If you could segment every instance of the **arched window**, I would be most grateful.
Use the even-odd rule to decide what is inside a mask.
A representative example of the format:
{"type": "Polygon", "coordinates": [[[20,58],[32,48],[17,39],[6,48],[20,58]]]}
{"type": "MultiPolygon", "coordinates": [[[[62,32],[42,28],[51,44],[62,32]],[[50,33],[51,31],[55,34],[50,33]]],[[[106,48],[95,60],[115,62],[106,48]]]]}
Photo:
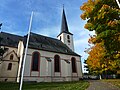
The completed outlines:
{"type": "Polygon", "coordinates": [[[11,70],[12,68],[12,63],[9,63],[8,66],[7,70],[11,70]]]}
{"type": "Polygon", "coordinates": [[[67,39],[70,39],[70,37],[71,36],[67,35],[67,39]]]}
{"type": "Polygon", "coordinates": [[[70,37],[71,36],[67,35],[67,40],[69,44],[70,42],[70,37]]]}
{"type": "Polygon", "coordinates": [[[39,71],[39,60],[40,56],[39,52],[34,52],[32,56],[32,71],[39,71]]]}
{"type": "Polygon", "coordinates": [[[76,60],[73,56],[71,60],[72,64],[72,72],[75,73],[77,72],[76,67],[76,60]]]}
{"type": "Polygon", "coordinates": [[[55,55],[54,60],[54,68],[55,72],[60,72],[60,57],[57,55],[55,55]]]}
{"type": "Polygon", "coordinates": [[[12,53],[10,56],[10,60],[13,60],[13,56],[14,57],[12,53]]]}

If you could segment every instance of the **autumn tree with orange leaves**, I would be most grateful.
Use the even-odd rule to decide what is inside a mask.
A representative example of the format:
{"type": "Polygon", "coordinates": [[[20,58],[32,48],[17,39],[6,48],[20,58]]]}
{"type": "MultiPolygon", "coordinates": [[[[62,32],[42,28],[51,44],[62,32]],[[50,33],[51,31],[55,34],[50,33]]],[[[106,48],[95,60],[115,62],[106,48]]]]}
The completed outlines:
{"type": "Polygon", "coordinates": [[[117,70],[120,70],[120,10],[115,0],[89,0],[83,4],[80,8],[83,12],[81,15],[81,17],[83,20],[87,20],[87,22],[84,27],[90,31],[95,31],[96,36],[91,36],[88,43],[93,44],[95,45],[93,46],[87,50],[87,52],[89,55],[87,61],[86,61],[91,72],[102,73],[105,71],[110,71],[117,72],[117,70]]]}
{"type": "Polygon", "coordinates": [[[107,57],[108,58],[104,58],[106,57],[106,52],[107,52],[105,48],[104,47],[104,43],[102,42],[98,43],[94,43],[98,41],[95,40],[97,40],[95,35],[93,36],[91,36],[89,40],[88,39],[89,44],[94,44],[94,46],[92,46],[88,49],[86,51],[89,55],[86,62],[88,65],[89,70],[91,73],[98,74],[104,74],[102,73],[106,74],[106,72],[109,73],[111,73],[111,71],[115,73],[117,66],[117,62],[115,60],[111,60],[111,59],[107,57]]]}

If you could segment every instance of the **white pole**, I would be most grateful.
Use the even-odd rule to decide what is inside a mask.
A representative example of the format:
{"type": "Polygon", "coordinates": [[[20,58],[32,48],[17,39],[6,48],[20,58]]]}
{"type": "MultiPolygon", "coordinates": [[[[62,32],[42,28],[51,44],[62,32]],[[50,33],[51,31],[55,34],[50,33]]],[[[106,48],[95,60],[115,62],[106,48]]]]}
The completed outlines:
{"type": "Polygon", "coordinates": [[[30,21],[28,33],[26,46],[25,51],[25,53],[22,66],[21,78],[20,82],[20,86],[19,90],[22,90],[23,78],[24,70],[26,57],[27,53],[29,40],[31,28],[32,24],[33,12],[32,10],[30,21]]]}
{"type": "Polygon", "coordinates": [[[116,0],[117,3],[120,9],[120,4],[118,0],[116,0]]]}

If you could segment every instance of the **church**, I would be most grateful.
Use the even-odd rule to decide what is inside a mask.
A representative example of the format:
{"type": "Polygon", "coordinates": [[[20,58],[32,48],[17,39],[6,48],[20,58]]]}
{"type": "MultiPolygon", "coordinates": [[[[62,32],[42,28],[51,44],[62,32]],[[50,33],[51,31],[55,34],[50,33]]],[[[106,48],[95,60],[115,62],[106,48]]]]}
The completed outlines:
{"type": "MultiPolygon", "coordinates": [[[[82,77],[82,73],[81,56],[74,52],[74,45],[73,34],[69,31],[68,27],[65,12],[63,8],[61,27],[61,30],[59,34],[56,39],[54,38],[49,37],[41,35],[31,32],[28,46],[28,50],[25,62],[25,68],[24,73],[23,80],[27,82],[56,82],[73,81],[77,81],[81,79],[82,77]]],[[[0,47],[4,49],[5,52],[4,53],[1,57],[0,62],[0,81],[17,82],[21,81],[20,80],[21,74],[21,70],[23,62],[24,53],[26,45],[27,35],[21,36],[8,33],[4,32],[0,32],[0,39],[1,37],[0,43],[0,47]]]]}

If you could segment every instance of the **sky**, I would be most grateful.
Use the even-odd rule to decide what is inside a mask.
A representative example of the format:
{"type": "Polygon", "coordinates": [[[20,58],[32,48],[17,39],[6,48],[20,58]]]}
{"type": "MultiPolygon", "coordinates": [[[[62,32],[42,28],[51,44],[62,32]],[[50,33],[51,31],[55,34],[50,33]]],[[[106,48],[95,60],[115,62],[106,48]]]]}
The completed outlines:
{"type": "Polygon", "coordinates": [[[75,52],[81,55],[82,57],[82,67],[83,65],[84,59],[86,59],[88,55],[84,52],[86,47],[87,48],[89,47],[88,44],[89,34],[93,35],[94,33],[95,32],[91,32],[83,28],[86,22],[80,18],[80,16],[82,13],[81,9],[80,11],[80,6],[85,2],[88,0],[0,0],[0,23],[3,23],[2,28],[0,31],[5,32],[6,32],[23,36],[27,34],[29,25],[30,17],[32,10],[34,13],[31,31],[38,34],[44,35],[50,37],[56,38],[57,36],[60,32],[61,28],[62,12],[63,8],[63,4],[64,4],[64,8],[67,20],[68,27],[70,32],[73,33],[74,40],[74,44],[75,52]]]}

